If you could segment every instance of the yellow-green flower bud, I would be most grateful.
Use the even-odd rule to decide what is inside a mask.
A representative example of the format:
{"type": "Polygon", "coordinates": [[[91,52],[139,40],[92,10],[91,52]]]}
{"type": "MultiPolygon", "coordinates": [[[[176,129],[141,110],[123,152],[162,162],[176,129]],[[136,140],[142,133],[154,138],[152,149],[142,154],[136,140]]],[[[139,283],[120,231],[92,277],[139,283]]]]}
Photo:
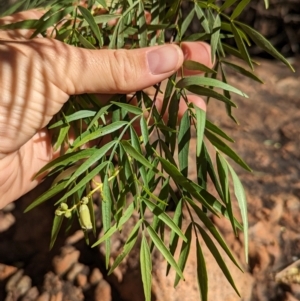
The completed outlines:
{"type": "Polygon", "coordinates": [[[55,215],[60,216],[64,213],[60,210],[58,209],[56,210],[55,211],[55,215]]]}
{"type": "Polygon", "coordinates": [[[71,216],[71,212],[70,211],[66,211],[64,214],[64,215],[66,218],[70,218],[71,216]]]}
{"type": "Polygon", "coordinates": [[[61,203],[60,205],[60,209],[64,211],[66,211],[68,209],[68,205],[65,203],[61,203]]]}
{"type": "Polygon", "coordinates": [[[88,206],[86,204],[82,204],[79,209],[79,214],[80,222],[82,229],[87,230],[92,229],[92,225],[90,213],[88,206]]]}
{"type": "Polygon", "coordinates": [[[87,205],[89,201],[88,197],[83,197],[81,201],[82,204],[87,205]]]}

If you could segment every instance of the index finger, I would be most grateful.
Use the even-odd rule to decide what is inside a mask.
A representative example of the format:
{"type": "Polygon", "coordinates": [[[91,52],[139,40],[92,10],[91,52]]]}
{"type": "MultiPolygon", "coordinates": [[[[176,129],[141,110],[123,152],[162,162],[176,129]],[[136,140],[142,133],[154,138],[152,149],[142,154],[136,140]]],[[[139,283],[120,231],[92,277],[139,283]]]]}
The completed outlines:
{"type": "MultiPolygon", "coordinates": [[[[210,45],[204,42],[184,42],[180,44],[184,54],[184,59],[185,61],[190,60],[198,62],[204,65],[209,68],[212,68],[214,64],[212,61],[211,54],[211,50],[210,45]]],[[[186,76],[190,75],[201,74],[201,71],[190,70],[185,68],[183,68],[184,74],[186,76]]]]}

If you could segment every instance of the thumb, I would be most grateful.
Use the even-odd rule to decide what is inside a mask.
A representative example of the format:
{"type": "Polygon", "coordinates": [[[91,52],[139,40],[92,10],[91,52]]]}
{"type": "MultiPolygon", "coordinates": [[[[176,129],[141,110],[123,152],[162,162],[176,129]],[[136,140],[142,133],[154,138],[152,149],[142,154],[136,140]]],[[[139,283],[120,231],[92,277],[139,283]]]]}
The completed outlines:
{"type": "MultiPolygon", "coordinates": [[[[48,47],[43,50],[43,57],[44,61],[51,66],[53,77],[51,80],[56,86],[61,88],[66,94],[99,93],[127,93],[138,90],[141,90],[157,83],[168,77],[179,69],[183,62],[184,57],[181,49],[176,45],[170,45],[156,46],[131,50],[122,49],[116,50],[105,49],[101,50],[90,50],[69,46],[54,40],[48,40],[48,47]]],[[[37,41],[44,48],[45,44],[37,41]]]]}

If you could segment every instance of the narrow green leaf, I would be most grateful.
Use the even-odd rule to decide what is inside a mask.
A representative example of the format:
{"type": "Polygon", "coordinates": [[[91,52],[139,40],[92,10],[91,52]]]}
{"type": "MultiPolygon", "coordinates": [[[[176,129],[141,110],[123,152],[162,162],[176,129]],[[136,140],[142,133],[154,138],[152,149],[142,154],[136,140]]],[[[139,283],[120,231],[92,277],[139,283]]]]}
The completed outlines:
{"type": "Polygon", "coordinates": [[[252,72],[247,70],[244,68],[240,66],[224,60],[221,62],[225,64],[234,70],[239,72],[241,74],[247,76],[247,77],[252,79],[260,83],[263,83],[263,81],[259,78],[252,72]]]}
{"type": "Polygon", "coordinates": [[[211,36],[210,42],[211,46],[211,58],[212,62],[214,62],[218,45],[220,38],[221,19],[219,14],[218,13],[215,17],[214,22],[212,27],[211,36]]]}
{"type": "Polygon", "coordinates": [[[249,242],[248,233],[248,223],[247,208],[247,204],[246,195],[242,184],[239,178],[229,163],[227,162],[228,167],[232,177],[234,186],[234,192],[238,202],[241,213],[243,223],[244,239],[245,251],[245,255],[246,263],[248,260],[248,240],[249,242]]]}
{"type": "MultiPolygon", "coordinates": [[[[178,124],[177,120],[178,118],[179,104],[181,95],[180,94],[178,90],[175,90],[170,100],[169,106],[168,109],[168,117],[167,126],[172,129],[176,129],[176,125],[178,124]]],[[[174,153],[176,145],[176,132],[168,132],[168,134],[166,137],[166,142],[168,146],[170,143],[170,153],[174,153]]]]}
{"type": "Polygon", "coordinates": [[[231,138],[222,130],[217,126],[207,119],[206,118],[205,124],[205,128],[206,128],[212,132],[215,132],[213,133],[217,134],[223,138],[229,141],[229,142],[233,142],[235,141],[231,138]]]}
{"type": "Polygon", "coordinates": [[[200,71],[206,73],[216,73],[216,71],[208,67],[207,66],[196,61],[189,60],[185,60],[187,61],[184,61],[183,65],[186,69],[191,70],[195,70],[200,71]]]}
{"type": "Polygon", "coordinates": [[[1,17],[8,16],[12,15],[13,14],[19,10],[19,9],[23,7],[24,4],[26,4],[27,0],[18,0],[20,1],[12,2],[11,2],[7,10],[6,10],[0,14],[1,17]]]}
{"type": "Polygon", "coordinates": [[[89,157],[95,152],[95,148],[89,148],[91,149],[86,149],[77,151],[72,153],[65,154],[55,159],[46,165],[35,175],[34,179],[35,179],[45,172],[58,167],[63,167],[73,163],[89,157]]]}
{"type": "Polygon", "coordinates": [[[200,290],[201,300],[202,301],[207,301],[208,289],[208,278],[205,260],[201,247],[201,246],[198,240],[196,240],[197,264],[197,276],[198,286],[200,290]]]}
{"type": "MultiPolygon", "coordinates": [[[[186,31],[190,25],[193,19],[195,14],[195,10],[191,10],[188,15],[184,18],[180,29],[180,36],[183,37],[186,31]]],[[[177,37],[179,42],[179,35],[177,37]]]]}
{"type": "Polygon", "coordinates": [[[207,229],[213,236],[219,244],[220,246],[235,265],[242,271],[241,267],[240,266],[227,245],[222,236],[218,230],[207,215],[195,204],[193,200],[186,198],[186,199],[193,209],[199,218],[203,223],[207,229]]]}
{"type": "Polygon", "coordinates": [[[48,29],[50,27],[51,27],[58,22],[64,19],[64,17],[71,13],[74,9],[74,7],[73,6],[69,6],[55,13],[51,16],[48,18],[44,18],[44,16],[41,17],[36,25],[36,29],[34,33],[32,34],[31,38],[33,38],[37,36],[38,34],[42,33],[48,29]]]}
{"type": "Polygon", "coordinates": [[[124,16],[122,16],[118,21],[118,26],[114,28],[117,33],[116,39],[117,45],[117,49],[120,49],[124,47],[125,41],[125,34],[124,36],[125,25],[124,16]]]}
{"type": "Polygon", "coordinates": [[[247,171],[252,171],[250,167],[234,152],[231,148],[216,136],[212,133],[206,130],[205,131],[205,135],[214,146],[221,151],[227,155],[247,171]]]}
{"type": "MultiPolygon", "coordinates": [[[[232,107],[227,104],[226,105],[226,111],[228,115],[234,122],[238,124],[238,122],[237,120],[232,113],[232,107]]],[[[222,80],[223,82],[227,83],[227,80],[225,71],[221,62],[220,65],[222,80]]],[[[230,99],[231,99],[231,95],[229,91],[224,90],[224,93],[223,91],[224,96],[230,99]]]]}
{"type": "Polygon", "coordinates": [[[91,129],[94,125],[98,125],[98,119],[102,117],[103,117],[103,115],[107,114],[109,109],[112,105],[113,104],[109,104],[109,105],[102,107],[100,109],[95,115],[93,119],[91,121],[87,129],[87,131],[91,129]]]}
{"type": "Polygon", "coordinates": [[[143,188],[144,192],[148,194],[149,197],[155,200],[159,203],[161,203],[165,205],[167,205],[167,203],[160,199],[145,186],[143,188]]]}
{"type": "Polygon", "coordinates": [[[151,255],[149,247],[146,239],[144,235],[143,234],[140,250],[140,259],[141,273],[144,291],[145,297],[145,301],[151,301],[151,297],[152,271],[152,266],[151,255]]]}
{"type": "Polygon", "coordinates": [[[135,149],[133,148],[129,142],[125,141],[121,141],[121,144],[124,148],[127,153],[133,158],[139,162],[146,167],[152,169],[155,167],[143,156],[144,155],[140,153],[135,149]]]}
{"type": "Polygon", "coordinates": [[[86,118],[95,116],[96,112],[88,110],[80,110],[70,115],[64,116],[64,120],[60,120],[49,126],[49,129],[52,129],[56,127],[64,125],[66,122],[69,123],[73,121],[86,118]]]}
{"type": "Polygon", "coordinates": [[[66,181],[64,181],[52,187],[45,192],[41,195],[32,203],[24,210],[24,214],[25,213],[36,207],[36,206],[41,204],[47,200],[54,196],[63,190],[66,186],[66,181]]]}
{"type": "Polygon", "coordinates": [[[232,277],[221,255],[218,250],[213,241],[209,236],[204,230],[202,227],[197,224],[196,225],[197,227],[202,236],[205,243],[214,257],[216,261],[221,269],[223,273],[226,278],[238,295],[239,297],[240,295],[232,277]]]}
{"type": "Polygon", "coordinates": [[[191,92],[198,95],[210,97],[221,101],[233,107],[237,107],[235,103],[230,100],[230,99],[219,93],[209,88],[201,87],[203,86],[191,85],[193,86],[188,86],[184,89],[186,89],[191,92]]]}
{"type": "MultiPolygon", "coordinates": [[[[183,242],[181,247],[180,254],[178,262],[178,265],[181,271],[183,272],[185,268],[188,257],[189,256],[190,248],[192,241],[192,223],[190,223],[186,230],[184,234],[187,239],[187,240],[183,242]]],[[[180,277],[177,273],[175,279],[174,284],[174,286],[175,288],[178,284],[180,280],[180,277]]]]}
{"type": "Polygon", "coordinates": [[[112,226],[109,230],[105,232],[103,236],[96,242],[91,246],[94,247],[100,244],[104,241],[108,240],[111,236],[127,222],[132,215],[134,211],[134,203],[131,203],[122,215],[122,216],[120,219],[118,225],[117,223],[112,226]]]}
{"type": "Polygon", "coordinates": [[[205,31],[206,34],[209,34],[210,32],[210,27],[207,19],[202,9],[199,5],[200,4],[195,2],[195,11],[197,15],[198,19],[201,23],[201,25],[205,31]]]}
{"type": "Polygon", "coordinates": [[[237,18],[243,11],[247,5],[248,5],[251,0],[242,0],[236,7],[231,15],[230,19],[231,18],[233,20],[237,18]]]}
{"type": "Polygon", "coordinates": [[[146,47],[148,46],[147,29],[145,14],[145,10],[143,1],[139,1],[138,12],[137,21],[139,28],[139,44],[142,49],[142,47],[146,47]]]}
{"type": "Polygon", "coordinates": [[[120,181],[124,182],[122,183],[127,183],[128,188],[134,197],[138,194],[138,190],[136,184],[136,177],[134,172],[133,171],[131,162],[131,158],[129,158],[124,148],[120,145],[118,149],[119,150],[120,166],[122,166],[122,168],[120,171],[119,175],[120,181]]]}
{"type": "MultiPolygon", "coordinates": [[[[222,200],[224,199],[222,190],[221,189],[219,182],[214,169],[214,165],[212,162],[210,155],[208,151],[205,143],[204,142],[202,148],[204,152],[203,155],[204,159],[205,157],[206,165],[206,169],[211,179],[216,190],[218,194],[222,200]]],[[[218,212],[220,212],[219,210],[218,212]]]]}
{"type": "Polygon", "coordinates": [[[144,116],[142,116],[140,120],[141,134],[142,134],[143,142],[147,150],[147,154],[149,150],[149,135],[148,126],[146,120],[144,116]]]}
{"type": "Polygon", "coordinates": [[[54,244],[56,240],[60,229],[64,218],[64,215],[59,216],[55,215],[53,221],[53,223],[51,232],[50,249],[51,250],[54,245],[54,244]]]}
{"type": "Polygon", "coordinates": [[[177,88],[186,88],[193,85],[209,86],[218,88],[233,92],[239,95],[246,97],[248,97],[245,93],[238,89],[217,79],[209,78],[201,76],[189,76],[191,77],[186,77],[180,80],[176,85],[177,88]]]}
{"type": "MultiPolygon", "coordinates": [[[[228,32],[234,33],[233,31],[232,24],[235,24],[234,21],[229,23],[224,21],[222,22],[221,23],[221,30],[226,31],[230,31],[228,32]]],[[[240,29],[237,26],[236,29],[239,35],[244,42],[249,46],[251,46],[251,45],[250,41],[248,37],[245,33],[245,32],[240,29]]],[[[235,37],[233,36],[235,35],[226,35],[226,37],[224,35],[224,38],[235,37]]],[[[224,46],[224,43],[223,44],[224,46]]]]}
{"type": "Polygon", "coordinates": [[[109,150],[118,142],[114,140],[115,141],[110,141],[110,142],[104,145],[99,149],[94,149],[94,153],[84,162],[79,167],[69,180],[67,184],[68,185],[86,171],[95,163],[104,157],[109,150]]]}
{"type": "Polygon", "coordinates": [[[143,220],[141,219],[136,223],[127,240],[125,244],[124,245],[122,252],[118,255],[108,273],[109,276],[114,270],[123,260],[129,253],[132,249],[134,246],[136,242],[138,237],[139,229],[143,220]]]}
{"type": "MultiPolygon", "coordinates": [[[[157,206],[159,211],[164,212],[166,211],[168,200],[170,186],[169,183],[169,177],[166,179],[161,179],[162,183],[162,186],[160,191],[158,197],[161,201],[157,202],[157,206]]],[[[152,228],[156,231],[158,230],[160,225],[161,225],[161,219],[159,218],[159,214],[155,214],[159,212],[156,212],[153,217],[152,226],[152,228]]],[[[158,185],[159,181],[158,183],[159,179],[156,182],[158,185]]],[[[155,189],[154,187],[158,187],[157,186],[153,186],[153,188],[155,189]]],[[[148,199],[145,201],[149,201],[148,199]]],[[[152,208],[155,209],[155,208],[156,207],[152,208]]]]}
{"type": "Polygon", "coordinates": [[[236,0],[226,0],[223,4],[220,9],[220,11],[224,11],[226,9],[230,7],[238,1],[236,0]]]}
{"type": "MultiPolygon", "coordinates": [[[[183,216],[182,211],[183,202],[181,198],[178,202],[174,213],[173,221],[181,230],[183,216]]],[[[173,255],[174,255],[178,245],[179,237],[174,231],[171,231],[169,246],[170,253],[173,255]]],[[[168,263],[167,269],[167,274],[166,272],[167,276],[169,272],[171,266],[168,263]]],[[[172,193],[172,189],[170,186],[170,193],[172,193]]]]}
{"type": "Polygon", "coordinates": [[[181,2],[180,0],[175,0],[170,3],[172,3],[171,5],[167,11],[166,16],[165,14],[164,20],[169,23],[172,23],[174,18],[177,14],[178,10],[180,6],[181,2]]]}
{"type": "Polygon", "coordinates": [[[98,25],[94,19],[94,17],[88,9],[84,7],[79,5],[78,8],[84,19],[86,20],[98,41],[99,44],[102,45],[102,38],[100,30],[98,25]]]}
{"type": "Polygon", "coordinates": [[[235,41],[238,47],[238,48],[243,60],[248,63],[249,67],[253,70],[253,65],[250,56],[246,47],[239,31],[233,22],[230,23],[232,32],[233,32],[235,41]]]}
{"type": "MultiPolygon", "coordinates": [[[[130,133],[131,143],[132,147],[136,150],[141,154],[142,152],[140,141],[135,130],[133,126],[130,126],[130,133]]],[[[148,187],[147,176],[146,170],[144,166],[139,162],[137,162],[137,167],[139,171],[139,175],[140,175],[143,182],[146,187],[148,187]]]]}
{"type": "MultiPolygon", "coordinates": [[[[121,16],[122,15],[115,13],[117,14],[105,14],[94,16],[93,17],[96,24],[101,24],[106,23],[112,20],[116,20],[120,18],[121,16]]],[[[83,28],[84,27],[88,26],[88,23],[85,19],[82,24],[83,28]]]]}
{"type": "MultiPolygon", "coordinates": [[[[79,41],[82,45],[84,48],[89,49],[96,49],[96,47],[82,35],[77,31],[76,30],[76,35],[79,41]]],[[[95,40],[94,40],[95,42],[97,41],[95,40]]]]}
{"type": "Polygon", "coordinates": [[[182,272],[178,266],[174,258],[168,249],[164,244],[163,242],[157,234],[153,229],[147,222],[146,224],[148,233],[156,247],[160,251],[163,256],[169,263],[174,269],[181,279],[184,279],[183,273],[182,272]]]}
{"type": "Polygon", "coordinates": [[[168,161],[163,158],[159,157],[158,158],[167,174],[171,176],[175,183],[180,185],[194,197],[199,201],[212,212],[216,214],[216,213],[215,209],[211,206],[215,203],[219,201],[211,195],[201,187],[192,181],[182,175],[178,169],[172,164],[168,161]]]}
{"type": "Polygon", "coordinates": [[[294,69],[286,58],[278,52],[272,44],[258,32],[249,26],[240,22],[236,22],[248,35],[253,41],[254,43],[265,51],[270,54],[275,58],[279,60],[285,64],[287,66],[294,72],[296,71],[294,69]]]}
{"type": "Polygon", "coordinates": [[[183,176],[187,177],[188,173],[189,161],[188,163],[189,155],[189,148],[191,137],[191,126],[190,121],[189,110],[186,110],[181,119],[179,128],[178,139],[178,159],[180,171],[183,175],[183,176]]]}
{"type": "Polygon", "coordinates": [[[234,222],[234,217],[232,209],[231,199],[229,189],[229,185],[228,168],[226,163],[222,156],[217,151],[216,155],[216,159],[219,177],[223,193],[224,199],[229,216],[229,219],[236,236],[237,236],[237,233],[234,222]]]}
{"type": "Polygon", "coordinates": [[[109,103],[111,103],[125,110],[126,111],[131,113],[135,115],[141,115],[143,114],[143,110],[137,106],[119,102],[112,101],[109,103]]]}
{"type": "Polygon", "coordinates": [[[180,229],[173,221],[164,211],[149,200],[145,198],[143,198],[143,201],[147,206],[153,214],[163,221],[164,223],[170,227],[170,229],[176,233],[178,233],[176,234],[184,240],[182,241],[186,241],[187,239],[180,229]]]}
{"type": "Polygon", "coordinates": [[[170,77],[168,79],[167,84],[165,88],[163,102],[162,107],[160,111],[161,116],[165,116],[165,113],[168,107],[169,103],[172,93],[174,86],[174,82],[175,84],[177,74],[175,73],[170,77]]]}
{"type": "MultiPolygon", "coordinates": [[[[208,174],[207,167],[208,163],[205,156],[206,156],[205,145],[204,141],[202,141],[201,151],[200,152],[199,156],[196,156],[196,163],[197,179],[197,184],[205,189],[207,189],[207,178],[208,174]]],[[[204,206],[203,209],[203,210],[207,210],[204,206]]]]}
{"type": "Polygon", "coordinates": [[[53,147],[56,152],[63,144],[67,139],[68,141],[68,134],[70,129],[70,125],[64,125],[59,129],[59,133],[55,143],[53,147]]]}
{"type": "Polygon", "coordinates": [[[269,7],[269,0],[264,0],[265,4],[265,8],[268,9],[269,7]]]}
{"type": "Polygon", "coordinates": [[[172,154],[169,148],[165,142],[161,140],[159,142],[164,152],[165,156],[165,158],[175,166],[177,166],[177,164],[173,156],[174,152],[172,154]]]}
{"type": "Polygon", "coordinates": [[[197,137],[196,144],[197,142],[196,149],[196,156],[200,156],[201,148],[202,146],[204,133],[206,121],[206,112],[195,105],[194,106],[194,107],[196,111],[196,133],[197,137]]]}
{"type": "Polygon", "coordinates": [[[129,123],[126,121],[117,121],[102,127],[99,129],[92,132],[73,144],[73,148],[77,148],[91,141],[99,138],[114,132],[126,125],[129,123]]]}
{"type": "Polygon", "coordinates": [[[3,25],[0,26],[0,30],[7,30],[24,29],[34,29],[37,27],[38,21],[38,20],[33,19],[35,20],[28,19],[30,20],[25,20],[13,23],[11,23],[3,25]]]}
{"type": "MultiPolygon", "coordinates": [[[[111,227],[112,206],[112,201],[110,188],[108,180],[108,175],[105,175],[103,183],[103,187],[101,195],[102,199],[101,204],[102,220],[104,232],[108,231],[111,227]]],[[[106,269],[108,269],[110,258],[110,253],[111,245],[110,240],[106,240],[105,243],[105,257],[106,269]]]]}
{"type": "MultiPolygon", "coordinates": [[[[96,167],[85,176],[71,189],[62,196],[56,203],[60,203],[61,202],[78,191],[80,188],[84,186],[88,183],[109,163],[108,161],[102,163],[96,167]]],[[[65,182],[65,187],[67,187],[67,185],[65,182]]]]}

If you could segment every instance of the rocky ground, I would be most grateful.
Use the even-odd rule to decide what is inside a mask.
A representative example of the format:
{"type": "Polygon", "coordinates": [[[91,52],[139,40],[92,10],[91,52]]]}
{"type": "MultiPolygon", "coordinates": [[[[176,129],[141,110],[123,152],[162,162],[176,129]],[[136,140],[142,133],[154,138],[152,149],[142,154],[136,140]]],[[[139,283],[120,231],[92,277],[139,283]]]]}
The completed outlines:
{"type": "MultiPolygon", "coordinates": [[[[269,61],[261,61],[261,67],[257,68],[257,73],[266,82],[262,86],[244,77],[230,75],[230,82],[241,89],[249,95],[249,99],[234,98],[240,108],[234,112],[241,125],[237,126],[227,118],[222,103],[211,102],[208,113],[210,118],[235,139],[235,149],[249,164],[253,168],[253,173],[247,173],[237,167],[238,172],[245,186],[248,199],[250,246],[249,244],[249,265],[245,265],[242,236],[238,239],[233,236],[229,223],[225,220],[213,219],[247,272],[243,274],[227,262],[244,301],[287,301],[300,300],[300,150],[300,72],[293,74],[283,65],[269,61]]],[[[138,250],[111,276],[106,275],[103,260],[103,251],[100,247],[92,249],[86,246],[81,232],[73,228],[68,235],[61,233],[53,249],[49,252],[49,238],[51,229],[52,217],[50,213],[53,207],[50,202],[26,214],[22,213],[35,195],[45,189],[49,184],[45,183],[0,213],[0,300],[77,301],[85,300],[90,301],[143,301],[142,288],[137,257],[138,250]]],[[[172,287],[172,280],[164,276],[164,263],[159,256],[155,256],[154,264],[153,299],[158,301],[193,300],[200,300],[194,275],[195,258],[190,259],[186,268],[186,282],[181,284],[175,291],[172,287]]],[[[231,301],[240,300],[228,284],[208,251],[204,248],[210,279],[210,290],[209,301],[231,301]]],[[[124,241],[123,236],[114,238],[113,249],[117,252],[124,241]]],[[[296,70],[300,68],[300,59],[298,64],[294,63],[296,70]]]]}

